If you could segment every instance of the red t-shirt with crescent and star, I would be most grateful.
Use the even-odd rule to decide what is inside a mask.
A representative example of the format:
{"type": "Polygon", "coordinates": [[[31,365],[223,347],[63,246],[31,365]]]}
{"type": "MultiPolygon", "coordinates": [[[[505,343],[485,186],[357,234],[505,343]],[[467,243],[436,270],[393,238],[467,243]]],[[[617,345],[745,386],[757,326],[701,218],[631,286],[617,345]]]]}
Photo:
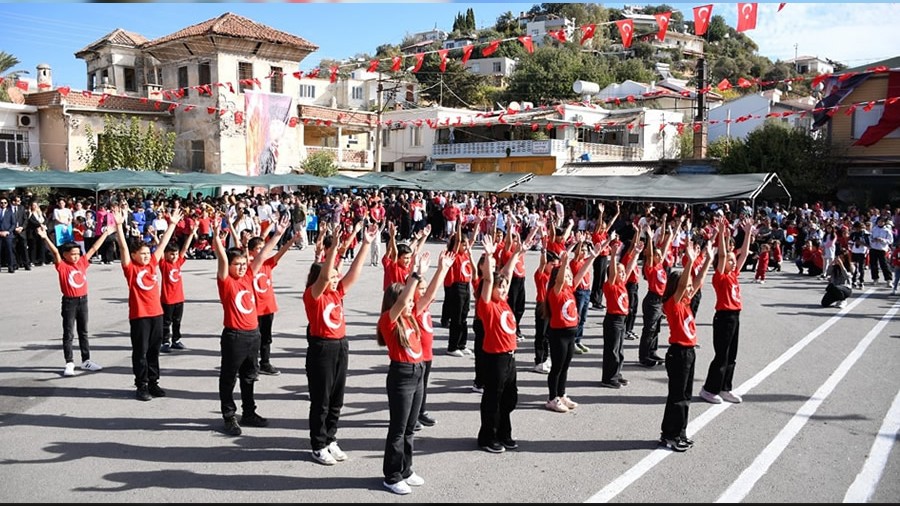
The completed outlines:
{"type": "Polygon", "coordinates": [[[618,283],[607,280],[602,287],[604,297],[607,302],[606,314],[627,315],[629,311],[629,300],[626,285],[624,281],[618,283]]]}
{"type": "Polygon", "coordinates": [[[63,296],[68,297],[80,297],[88,295],[88,289],[86,276],[86,272],[90,265],[89,260],[87,256],[82,255],[76,263],[72,264],[65,261],[61,261],[56,264],[56,268],[61,291],[63,296]]]}
{"type": "Polygon", "coordinates": [[[122,266],[129,290],[129,320],[143,318],[161,316],[163,312],[160,297],[160,286],[158,272],[158,262],[155,256],[151,255],[147,265],[139,265],[133,261],[122,266]]]}
{"type": "Polygon", "coordinates": [[[164,258],[159,263],[162,284],[161,297],[161,302],[168,305],[180,303],[185,301],[183,286],[182,273],[181,269],[186,259],[179,255],[173,263],[164,258]]]}
{"type": "Polygon", "coordinates": [[[377,328],[384,340],[388,349],[388,354],[391,361],[409,363],[418,363],[424,361],[424,353],[420,333],[416,332],[415,323],[411,321],[411,317],[401,315],[397,321],[391,321],[390,316],[390,311],[385,311],[380,317],[378,321],[377,328]],[[403,323],[407,333],[408,346],[404,348],[401,344],[397,335],[397,328],[401,319],[409,318],[403,323]]]}
{"type": "Polygon", "coordinates": [[[557,295],[553,289],[548,289],[547,296],[547,301],[550,313],[550,318],[549,327],[555,329],[564,329],[576,327],[578,323],[579,318],[572,286],[565,284],[557,295]]]}
{"type": "Polygon", "coordinates": [[[483,323],[484,331],[484,337],[482,343],[482,348],[485,353],[497,354],[515,351],[517,347],[516,324],[514,315],[506,300],[486,302],[479,296],[476,303],[476,309],[483,323]]]}
{"type": "Polygon", "coordinates": [[[272,279],[272,272],[278,263],[274,257],[270,257],[264,261],[259,270],[253,276],[253,286],[255,293],[257,304],[257,313],[259,316],[273,314],[278,310],[272,279]]]}
{"type": "Polygon", "coordinates": [[[257,306],[254,293],[252,272],[249,268],[241,278],[226,277],[224,280],[217,277],[218,294],[224,311],[223,326],[230,329],[246,331],[251,331],[258,328],[257,306]]]}
{"type": "Polygon", "coordinates": [[[345,292],[343,282],[339,282],[336,290],[326,289],[319,298],[314,298],[309,287],[304,291],[303,300],[309,326],[310,336],[328,339],[341,339],[346,337],[346,325],[343,310],[343,300],[345,292]]]}

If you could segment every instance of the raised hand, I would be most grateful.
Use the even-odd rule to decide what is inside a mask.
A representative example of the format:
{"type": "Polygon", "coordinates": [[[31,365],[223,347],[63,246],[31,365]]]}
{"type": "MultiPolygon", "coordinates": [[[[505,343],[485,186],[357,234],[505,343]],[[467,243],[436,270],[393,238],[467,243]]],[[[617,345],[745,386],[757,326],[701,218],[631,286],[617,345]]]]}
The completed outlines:
{"type": "Polygon", "coordinates": [[[47,237],[47,230],[45,225],[41,225],[41,226],[37,228],[36,232],[41,239],[46,239],[47,237]]]}
{"type": "Polygon", "coordinates": [[[429,267],[430,263],[430,252],[424,250],[418,257],[416,265],[417,265],[417,271],[420,275],[424,275],[427,271],[429,267]]]}
{"type": "Polygon", "coordinates": [[[645,246],[644,242],[642,241],[636,241],[634,244],[634,250],[635,254],[640,254],[643,250],[645,246]]]}
{"type": "Polygon", "coordinates": [[[175,224],[179,222],[183,219],[184,215],[184,214],[181,208],[179,207],[180,208],[175,208],[171,213],[170,215],[171,219],[171,223],[175,224]]]}
{"type": "Polygon", "coordinates": [[[374,223],[369,225],[365,232],[364,236],[364,240],[366,244],[370,244],[374,241],[378,234],[378,226],[374,223]]]}
{"type": "Polygon", "coordinates": [[[449,269],[453,264],[455,260],[456,256],[455,252],[444,250],[440,253],[439,260],[441,267],[445,269],[449,269]]]}
{"type": "Polygon", "coordinates": [[[486,254],[491,255],[495,254],[496,246],[494,243],[493,239],[489,234],[485,234],[482,241],[483,248],[486,254]]]}
{"type": "Polygon", "coordinates": [[[276,233],[280,235],[286,231],[290,225],[290,219],[288,215],[284,214],[279,221],[276,226],[276,233]]]}

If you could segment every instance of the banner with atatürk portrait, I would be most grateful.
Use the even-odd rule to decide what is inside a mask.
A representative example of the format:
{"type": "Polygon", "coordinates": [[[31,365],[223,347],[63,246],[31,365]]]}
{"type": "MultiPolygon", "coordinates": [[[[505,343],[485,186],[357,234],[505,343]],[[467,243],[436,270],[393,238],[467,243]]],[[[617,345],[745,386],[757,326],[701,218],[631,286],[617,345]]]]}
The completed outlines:
{"type": "Polygon", "coordinates": [[[255,176],[275,173],[277,162],[279,142],[286,131],[289,120],[292,100],[290,96],[249,91],[244,91],[245,103],[247,175],[255,176]]]}

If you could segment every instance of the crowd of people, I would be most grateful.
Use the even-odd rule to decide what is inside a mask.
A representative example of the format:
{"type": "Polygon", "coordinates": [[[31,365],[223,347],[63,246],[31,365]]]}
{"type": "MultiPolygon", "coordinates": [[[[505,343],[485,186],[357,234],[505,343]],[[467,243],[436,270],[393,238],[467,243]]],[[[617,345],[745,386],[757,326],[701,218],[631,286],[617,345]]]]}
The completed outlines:
{"type": "Polygon", "coordinates": [[[312,250],[313,258],[302,297],[308,323],[305,365],[309,391],[309,438],[313,460],[331,466],[349,458],[338,444],[337,430],[343,404],[350,352],[343,303],[366,266],[383,269],[381,314],[374,332],[389,361],[386,388],[390,418],[383,461],[384,487],[401,496],[425,482],[412,467],[415,432],[436,424],[426,407],[428,381],[436,345],[435,327],[447,328],[445,354],[454,357],[474,356],[472,390],[482,396],[476,446],[492,454],[516,449],[511,416],[518,402],[516,355],[523,340],[533,338],[533,372],[547,375],[547,410],[566,414],[580,405],[567,394],[567,374],[574,356],[591,352],[587,337],[603,337],[601,387],[620,390],[631,383],[622,374],[624,340],[638,340],[637,364],[651,369],[664,364],[669,389],[660,426],[660,446],[682,453],[695,444],[686,433],[698,343],[695,322],[704,284],[710,270],[716,310],[712,318],[714,356],[698,397],[709,403],[742,403],[733,387],[740,332],[741,280],[765,283],[767,273],[793,261],[799,274],[822,280],[821,306],[844,307],[853,290],[884,282],[895,296],[900,275],[900,208],[843,208],[829,203],[789,207],[761,202],[754,208],[746,201],[696,206],[674,204],[602,202],[549,196],[383,190],[238,193],[233,190],[218,196],[109,192],[93,197],[59,196],[52,205],[24,192],[0,194],[0,262],[11,273],[54,264],[60,285],[64,376],[75,375],[74,340],[78,336],[82,371],[103,370],[90,356],[87,271],[94,262],[120,263],[126,283],[136,400],[147,401],[164,395],[158,355],[186,349],[181,326],[185,300],[181,269],[187,259],[213,259],[223,318],[220,352],[219,394],[225,433],[239,436],[243,426],[265,427],[269,422],[259,413],[253,390],[260,374],[281,374],[271,360],[273,322],[278,309],[272,282],[275,267],[291,248],[312,250]],[[602,336],[586,336],[585,323],[597,311],[603,311],[602,336]],[[527,301],[535,304],[533,332],[527,337],[523,321],[527,301]],[[431,307],[443,287],[439,325],[433,325],[431,307]],[[529,276],[524,259],[529,252],[537,252],[540,264],[529,276]],[[658,354],[664,322],[668,330],[665,357],[658,354]],[[443,245],[434,259],[424,246],[429,241],[443,245]],[[241,417],[232,395],[237,382],[241,397],[241,417]],[[639,309],[642,318],[640,335],[633,331],[639,309]]]}

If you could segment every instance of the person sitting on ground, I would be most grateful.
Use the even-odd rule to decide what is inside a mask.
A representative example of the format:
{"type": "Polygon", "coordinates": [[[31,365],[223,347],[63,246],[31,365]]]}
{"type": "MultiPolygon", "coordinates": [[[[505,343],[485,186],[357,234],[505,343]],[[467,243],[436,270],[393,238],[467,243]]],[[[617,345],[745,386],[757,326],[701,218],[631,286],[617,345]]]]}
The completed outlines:
{"type": "Polygon", "coordinates": [[[846,299],[852,295],[851,280],[851,275],[846,266],[850,263],[849,255],[842,254],[835,257],[831,265],[829,266],[827,275],[829,282],[825,289],[825,293],[821,300],[822,307],[827,307],[831,306],[841,308],[845,307],[846,303],[846,299]]]}
{"type": "Polygon", "coordinates": [[[807,269],[806,275],[812,277],[821,275],[824,270],[824,257],[820,247],[820,242],[816,239],[809,239],[803,247],[796,261],[797,266],[800,274],[804,275],[804,269],[807,269]]]}

